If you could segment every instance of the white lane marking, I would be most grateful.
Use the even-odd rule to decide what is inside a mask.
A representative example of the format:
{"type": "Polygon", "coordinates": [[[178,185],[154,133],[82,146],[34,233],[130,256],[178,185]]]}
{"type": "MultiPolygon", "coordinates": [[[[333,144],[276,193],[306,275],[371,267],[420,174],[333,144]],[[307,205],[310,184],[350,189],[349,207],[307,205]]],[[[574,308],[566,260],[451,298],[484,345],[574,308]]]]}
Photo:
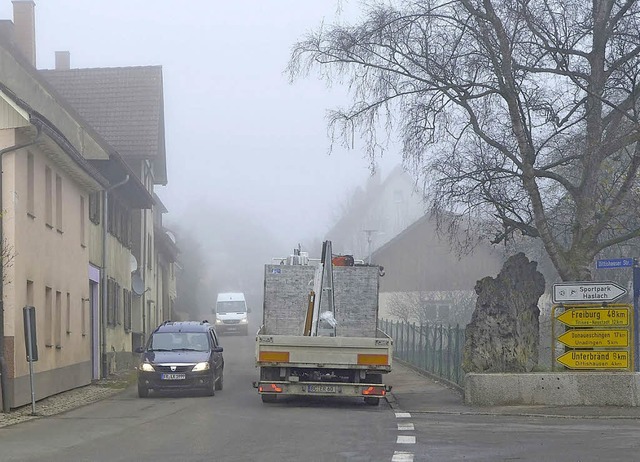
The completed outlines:
{"type": "Polygon", "coordinates": [[[398,423],[397,426],[398,427],[398,431],[413,431],[415,430],[414,425],[413,423],[398,423]]]}
{"type": "Polygon", "coordinates": [[[416,442],[416,437],[414,436],[400,435],[397,438],[397,444],[415,444],[416,442]]]}
{"type": "Polygon", "coordinates": [[[392,458],[392,462],[413,462],[414,458],[414,454],[410,452],[396,451],[395,451],[393,456],[392,458]]]}
{"type": "Polygon", "coordinates": [[[407,412],[396,412],[395,414],[396,418],[410,418],[411,416],[411,414],[407,412]]]}

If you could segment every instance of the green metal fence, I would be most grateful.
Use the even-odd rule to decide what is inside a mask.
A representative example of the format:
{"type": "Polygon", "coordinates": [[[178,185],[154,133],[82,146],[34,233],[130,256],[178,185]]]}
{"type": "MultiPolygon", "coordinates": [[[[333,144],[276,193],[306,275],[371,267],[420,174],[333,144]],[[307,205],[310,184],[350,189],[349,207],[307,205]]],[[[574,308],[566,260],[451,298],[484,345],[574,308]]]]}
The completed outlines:
{"type": "Polygon", "coordinates": [[[464,329],[458,325],[454,326],[439,324],[419,324],[381,319],[379,328],[385,332],[394,339],[394,357],[406,362],[419,369],[426,371],[462,386],[464,382],[464,372],[461,367],[464,342],[464,329]]]}

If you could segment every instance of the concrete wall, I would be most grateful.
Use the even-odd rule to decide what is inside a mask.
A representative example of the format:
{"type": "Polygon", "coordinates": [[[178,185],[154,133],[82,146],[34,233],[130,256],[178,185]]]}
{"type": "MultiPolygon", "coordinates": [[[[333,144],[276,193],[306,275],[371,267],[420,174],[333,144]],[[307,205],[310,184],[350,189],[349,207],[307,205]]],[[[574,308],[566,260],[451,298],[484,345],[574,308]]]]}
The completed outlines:
{"type": "MultiPolygon", "coordinates": [[[[85,385],[91,382],[91,362],[84,362],[51,370],[38,372],[34,376],[34,386],[36,394],[36,401],[58,393],[85,385]]],[[[27,404],[31,402],[31,394],[29,376],[25,375],[17,378],[11,382],[10,389],[14,398],[12,407],[27,404]]]]}
{"type": "Polygon", "coordinates": [[[465,402],[472,405],[489,406],[524,405],[592,406],[640,406],[640,374],[623,372],[616,373],[590,372],[573,373],[569,372],[557,373],[497,374],[467,374],[465,378],[465,402]]]}

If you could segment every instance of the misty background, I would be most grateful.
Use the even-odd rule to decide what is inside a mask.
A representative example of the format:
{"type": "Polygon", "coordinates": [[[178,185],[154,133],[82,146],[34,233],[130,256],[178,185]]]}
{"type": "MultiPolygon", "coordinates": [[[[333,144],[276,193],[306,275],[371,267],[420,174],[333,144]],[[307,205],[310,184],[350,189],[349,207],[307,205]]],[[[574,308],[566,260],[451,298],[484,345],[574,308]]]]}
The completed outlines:
{"type": "MultiPolygon", "coordinates": [[[[292,45],[309,31],[323,24],[347,20],[357,15],[358,2],[318,0],[312,2],[244,0],[229,2],[158,0],[36,0],[37,68],[54,68],[54,51],[70,50],[72,68],[163,65],[168,185],[156,191],[169,210],[163,222],[176,233],[184,273],[180,293],[190,297],[186,309],[195,315],[206,315],[217,291],[244,291],[253,305],[261,304],[262,267],[274,257],[288,255],[297,244],[317,255],[322,238],[343,212],[342,207],[356,188],[366,183],[372,167],[357,146],[349,151],[336,145],[331,153],[326,120],[326,110],[347,104],[347,91],[340,86],[331,88],[313,76],[290,84],[285,70],[292,45]]],[[[384,178],[401,159],[397,152],[388,152],[376,165],[384,178]]],[[[12,18],[12,2],[0,2],[0,17],[12,18]]]]}

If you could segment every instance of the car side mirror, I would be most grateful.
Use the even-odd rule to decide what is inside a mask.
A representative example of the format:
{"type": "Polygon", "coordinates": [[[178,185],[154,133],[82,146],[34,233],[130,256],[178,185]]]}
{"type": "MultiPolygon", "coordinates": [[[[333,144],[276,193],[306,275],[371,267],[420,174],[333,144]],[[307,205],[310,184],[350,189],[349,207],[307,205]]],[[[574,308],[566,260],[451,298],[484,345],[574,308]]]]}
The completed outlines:
{"type": "Polygon", "coordinates": [[[251,313],[252,312],[251,308],[247,308],[247,313],[251,313]]]}
{"type": "Polygon", "coordinates": [[[142,347],[137,347],[135,350],[136,353],[144,353],[144,348],[142,347]]]}
{"type": "Polygon", "coordinates": [[[224,351],[223,347],[220,346],[213,348],[213,352],[218,353],[222,353],[224,351]]]}

